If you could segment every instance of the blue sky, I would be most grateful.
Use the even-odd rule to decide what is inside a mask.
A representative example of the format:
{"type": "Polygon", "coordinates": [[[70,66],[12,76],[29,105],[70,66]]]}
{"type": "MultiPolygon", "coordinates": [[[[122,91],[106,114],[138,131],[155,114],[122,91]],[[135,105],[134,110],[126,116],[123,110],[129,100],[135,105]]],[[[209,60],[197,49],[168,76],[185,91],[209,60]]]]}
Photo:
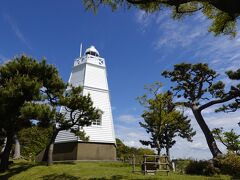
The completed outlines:
{"type": "MultiPolygon", "coordinates": [[[[202,62],[206,62],[219,73],[222,80],[229,85],[231,82],[223,75],[226,70],[239,68],[240,49],[240,38],[239,34],[234,40],[227,37],[215,37],[206,31],[210,22],[200,14],[197,14],[179,21],[173,21],[170,17],[170,13],[166,11],[152,15],[147,15],[143,12],[135,9],[126,10],[120,9],[113,13],[108,7],[101,7],[95,16],[92,12],[85,11],[80,0],[73,0],[69,1],[59,0],[44,0],[40,1],[24,0],[20,1],[14,0],[2,0],[0,3],[0,59],[1,63],[15,56],[23,53],[39,59],[45,57],[49,63],[55,64],[64,80],[68,80],[74,59],[79,56],[79,46],[82,41],[84,50],[91,45],[94,45],[105,59],[107,64],[109,87],[110,87],[113,112],[116,135],[127,144],[133,146],[140,146],[139,139],[147,138],[147,133],[137,124],[141,119],[142,108],[135,99],[144,93],[143,85],[153,83],[157,81],[163,82],[165,86],[170,86],[169,82],[160,75],[163,70],[171,69],[174,64],[182,62],[189,62],[193,63],[202,62]]],[[[211,157],[203,136],[191,113],[187,111],[192,120],[192,123],[197,132],[193,143],[189,143],[184,140],[180,140],[172,150],[173,157],[180,157],[207,158],[211,157]]],[[[214,114],[214,106],[203,113],[210,128],[223,126],[227,129],[233,128],[240,134],[240,129],[236,124],[239,120],[239,112],[228,114],[214,114]]]]}

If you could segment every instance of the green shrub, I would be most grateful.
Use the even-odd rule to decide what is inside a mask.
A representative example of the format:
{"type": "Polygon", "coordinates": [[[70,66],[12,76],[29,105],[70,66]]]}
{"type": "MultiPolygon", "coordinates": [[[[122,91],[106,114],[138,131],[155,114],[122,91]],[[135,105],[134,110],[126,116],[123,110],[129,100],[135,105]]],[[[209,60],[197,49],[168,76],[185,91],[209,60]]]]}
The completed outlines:
{"type": "Polygon", "coordinates": [[[177,173],[178,172],[182,174],[185,173],[185,170],[188,165],[189,164],[191,160],[189,159],[177,159],[172,161],[176,162],[175,163],[177,173]]]}
{"type": "Polygon", "coordinates": [[[228,174],[228,175],[240,177],[240,156],[235,154],[228,154],[222,157],[218,157],[216,161],[218,163],[216,163],[219,168],[221,173],[224,174],[228,174]]]}
{"type": "Polygon", "coordinates": [[[214,175],[217,171],[216,169],[210,161],[204,161],[202,160],[198,161],[194,160],[196,161],[190,161],[190,163],[186,166],[185,171],[186,174],[197,175],[203,175],[210,176],[214,175]]]}
{"type": "Polygon", "coordinates": [[[142,163],[143,161],[143,156],[144,154],[153,155],[155,154],[153,150],[145,148],[140,148],[130,147],[124,144],[121,140],[117,138],[116,140],[117,148],[117,159],[122,161],[124,162],[128,162],[132,160],[132,156],[133,154],[135,155],[135,159],[136,163],[142,163]]]}
{"type": "Polygon", "coordinates": [[[42,128],[35,126],[34,126],[30,128],[23,129],[19,132],[18,137],[20,142],[21,148],[21,155],[26,159],[30,160],[34,160],[36,155],[42,151],[47,145],[52,133],[52,132],[51,128],[42,128]]]}

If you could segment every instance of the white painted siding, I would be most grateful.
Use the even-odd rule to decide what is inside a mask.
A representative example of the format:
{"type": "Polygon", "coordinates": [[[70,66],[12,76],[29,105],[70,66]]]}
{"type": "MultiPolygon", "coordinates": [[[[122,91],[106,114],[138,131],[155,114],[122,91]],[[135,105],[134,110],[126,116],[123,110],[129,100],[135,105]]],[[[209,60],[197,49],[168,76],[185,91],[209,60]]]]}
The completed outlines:
{"type": "MultiPolygon", "coordinates": [[[[83,56],[80,64],[75,62],[75,65],[71,74],[70,83],[74,86],[83,85],[83,95],[87,95],[89,92],[91,97],[95,107],[96,107],[103,111],[102,118],[102,122],[100,126],[96,126],[92,125],[93,126],[84,127],[84,129],[91,142],[115,143],[115,137],[113,123],[111,106],[109,93],[106,73],[105,62],[103,58],[98,57],[94,58],[91,56],[83,56]],[[99,59],[104,62],[99,64],[99,59]]],[[[80,140],[76,136],[68,131],[61,131],[58,135],[55,142],[57,143],[62,142],[75,141],[80,140]]],[[[61,108],[61,112],[65,113],[64,112],[64,108],[61,108]]]]}
{"type": "Polygon", "coordinates": [[[98,89],[103,89],[108,90],[106,75],[106,70],[105,68],[90,64],[87,64],[86,67],[85,79],[84,86],[97,88],[98,89]]]}
{"type": "Polygon", "coordinates": [[[69,132],[70,131],[60,131],[57,136],[55,142],[66,142],[73,141],[77,141],[78,139],[74,134],[69,132]]]}
{"type": "Polygon", "coordinates": [[[79,64],[81,65],[74,66],[73,68],[69,82],[71,84],[74,86],[79,86],[79,85],[83,86],[84,80],[85,66],[87,65],[83,64],[79,64]]]}
{"type": "Polygon", "coordinates": [[[115,142],[115,135],[113,134],[114,132],[112,131],[113,127],[112,120],[112,113],[110,107],[109,95],[108,91],[104,92],[99,91],[95,90],[91,90],[86,88],[84,90],[84,94],[90,93],[92,99],[94,103],[94,106],[98,108],[103,111],[102,118],[102,122],[101,126],[96,126],[84,127],[84,129],[87,135],[90,136],[90,141],[99,142],[115,142]]]}

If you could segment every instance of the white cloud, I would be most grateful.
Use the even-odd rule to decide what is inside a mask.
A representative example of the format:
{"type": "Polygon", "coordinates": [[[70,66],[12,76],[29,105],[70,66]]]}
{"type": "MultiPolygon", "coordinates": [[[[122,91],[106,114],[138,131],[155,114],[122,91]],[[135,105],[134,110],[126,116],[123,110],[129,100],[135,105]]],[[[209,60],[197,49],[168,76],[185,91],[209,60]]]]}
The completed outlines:
{"type": "Polygon", "coordinates": [[[136,22],[140,25],[140,30],[144,33],[146,29],[150,24],[152,20],[152,15],[146,13],[145,11],[139,10],[135,15],[136,22]]]}
{"type": "Polygon", "coordinates": [[[192,149],[203,150],[208,150],[208,148],[205,143],[204,143],[200,141],[201,142],[195,142],[190,144],[190,146],[192,149]]]}
{"type": "MultiPolygon", "coordinates": [[[[211,23],[207,18],[200,13],[187,17],[179,21],[171,19],[170,11],[162,11],[156,14],[146,16],[144,12],[136,12],[138,17],[136,21],[142,29],[151,29],[151,33],[154,37],[152,43],[156,52],[160,57],[156,60],[161,62],[161,68],[172,68],[172,64],[179,63],[183,61],[193,63],[207,63],[215,70],[220,74],[218,78],[225,83],[228,88],[232,83],[235,83],[228,79],[225,73],[228,70],[235,70],[240,68],[240,32],[233,40],[226,36],[220,36],[216,37],[211,33],[208,32],[208,28],[211,23]],[[172,56],[173,52],[179,52],[172,56]]],[[[177,144],[170,150],[174,157],[182,157],[180,158],[189,157],[203,159],[211,158],[211,154],[208,148],[205,137],[190,109],[186,109],[185,113],[191,119],[191,123],[193,127],[197,132],[196,136],[193,138],[193,142],[188,142],[180,138],[177,138],[177,144]]],[[[225,130],[229,130],[233,128],[235,132],[240,133],[240,128],[237,124],[240,120],[240,112],[225,114],[227,113],[215,113],[214,110],[219,106],[213,106],[202,111],[202,114],[206,122],[210,129],[217,127],[224,127],[225,130]]],[[[219,147],[222,151],[225,151],[225,147],[218,143],[219,147]]],[[[149,138],[146,134],[144,137],[149,138]]],[[[139,132],[134,132],[135,133],[141,133],[139,132]]]]}
{"type": "Polygon", "coordinates": [[[240,128],[237,123],[240,122],[240,111],[236,111],[238,112],[230,113],[223,113],[217,114],[219,113],[212,114],[212,115],[205,118],[211,128],[222,127],[227,130],[233,129],[237,132],[240,133],[240,128]]]}
{"type": "MultiPolygon", "coordinates": [[[[231,39],[227,36],[220,36],[216,37],[211,33],[208,32],[208,28],[212,22],[200,13],[191,16],[187,16],[181,20],[173,20],[171,17],[171,12],[168,10],[162,10],[161,12],[151,15],[146,16],[144,12],[140,11],[137,12],[138,17],[136,21],[141,27],[148,28],[152,30],[154,34],[154,40],[153,45],[156,51],[159,51],[161,55],[157,61],[163,62],[164,60],[168,59],[169,53],[177,49],[181,49],[180,53],[176,55],[176,59],[171,60],[179,62],[179,61],[202,62],[207,62],[219,73],[220,68],[224,67],[220,73],[223,75],[225,71],[231,69],[235,70],[240,67],[239,63],[240,59],[240,51],[239,53],[240,45],[240,33],[233,39],[231,39]]],[[[237,28],[240,29],[240,24],[237,28]]]]}
{"type": "MultiPolygon", "coordinates": [[[[191,123],[194,129],[198,132],[193,138],[193,142],[189,142],[186,140],[176,136],[176,143],[172,149],[170,150],[173,158],[183,158],[204,159],[208,159],[212,157],[211,153],[207,145],[205,137],[203,133],[192,114],[191,110],[187,109],[189,110],[185,110],[191,120],[191,123]]],[[[125,144],[129,146],[140,147],[146,147],[141,144],[138,140],[148,140],[149,136],[143,128],[139,126],[138,122],[134,121],[131,125],[127,124],[115,125],[116,133],[116,137],[121,139],[125,144]]],[[[232,128],[238,133],[240,133],[240,127],[238,127],[237,122],[239,122],[240,112],[233,113],[229,114],[223,113],[216,113],[212,111],[216,108],[213,107],[203,113],[203,115],[210,129],[217,127],[224,127],[224,130],[229,130],[232,128]]],[[[226,152],[226,149],[221,143],[217,142],[220,149],[224,152],[226,152]]],[[[122,118],[125,119],[130,119],[128,118],[122,118]]],[[[131,115],[134,117],[136,116],[131,115]]]]}
{"type": "Polygon", "coordinates": [[[214,106],[210,106],[210,107],[203,110],[202,113],[203,116],[211,114],[209,115],[211,115],[215,114],[215,110],[221,106],[222,105],[216,105],[214,106]]]}
{"type": "Polygon", "coordinates": [[[10,15],[5,13],[4,16],[5,19],[10,26],[12,30],[15,34],[18,39],[30,49],[32,49],[32,48],[24,35],[20,29],[16,22],[10,15]]]}
{"type": "Polygon", "coordinates": [[[139,133],[133,132],[131,132],[127,134],[129,137],[139,137],[139,133]]]}
{"type": "Polygon", "coordinates": [[[136,124],[131,126],[119,125],[115,125],[116,135],[117,138],[121,139],[124,143],[125,144],[130,146],[141,147],[145,147],[138,141],[142,139],[147,139],[149,138],[148,135],[143,128],[142,128],[137,124],[136,124]]]}
{"type": "Polygon", "coordinates": [[[200,37],[204,37],[207,33],[206,29],[207,25],[208,24],[204,24],[205,20],[201,15],[192,16],[191,19],[187,19],[178,21],[171,19],[170,15],[171,16],[169,11],[165,11],[162,16],[159,12],[159,18],[158,16],[155,20],[155,25],[157,26],[158,30],[158,35],[157,39],[154,43],[156,51],[157,50],[162,49],[162,47],[166,47],[170,48],[175,47],[183,47],[185,48],[189,46],[193,43],[194,43],[196,39],[200,37]],[[191,22],[198,22],[198,26],[190,26],[191,22]],[[200,26],[201,28],[198,27],[200,26]]]}
{"type": "Polygon", "coordinates": [[[139,121],[142,119],[139,117],[134,115],[126,114],[122,114],[124,115],[120,115],[117,119],[121,120],[119,121],[130,122],[134,122],[139,121]]]}
{"type": "Polygon", "coordinates": [[[131,147],[139,147],[139,144],[135,142],[137,141],[132,140],[128,141],[124,141],[124,144],[131,147]]]}

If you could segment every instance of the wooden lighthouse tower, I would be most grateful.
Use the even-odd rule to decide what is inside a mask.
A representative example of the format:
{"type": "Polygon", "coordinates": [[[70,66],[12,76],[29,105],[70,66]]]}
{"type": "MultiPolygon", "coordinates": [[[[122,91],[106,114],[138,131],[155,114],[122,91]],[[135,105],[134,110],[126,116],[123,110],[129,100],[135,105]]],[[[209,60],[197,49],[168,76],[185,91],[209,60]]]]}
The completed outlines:
{"type": "Polygon", "coordinates": [[[69,84],[71,84],[74,86],[83,86],[83,94],[87,94],[89,93],[95,106],[103,112],[100,119],[93,122],[91,126],[85,127],[84,126],[84,130],[89,138],[89,142],[83,142],[77,137],[69,131],[60,131],[55,141],[53,157],[54,160],[116,160],[116,149],[114,128],[113,123],[112,114],[109,91],[107,79],[106,66],[104,58],[100,57],[99,53],[93,45],[87,49],[82,57],[80,52],[80,57],[75,60],[69,80],[69,84]]]}

